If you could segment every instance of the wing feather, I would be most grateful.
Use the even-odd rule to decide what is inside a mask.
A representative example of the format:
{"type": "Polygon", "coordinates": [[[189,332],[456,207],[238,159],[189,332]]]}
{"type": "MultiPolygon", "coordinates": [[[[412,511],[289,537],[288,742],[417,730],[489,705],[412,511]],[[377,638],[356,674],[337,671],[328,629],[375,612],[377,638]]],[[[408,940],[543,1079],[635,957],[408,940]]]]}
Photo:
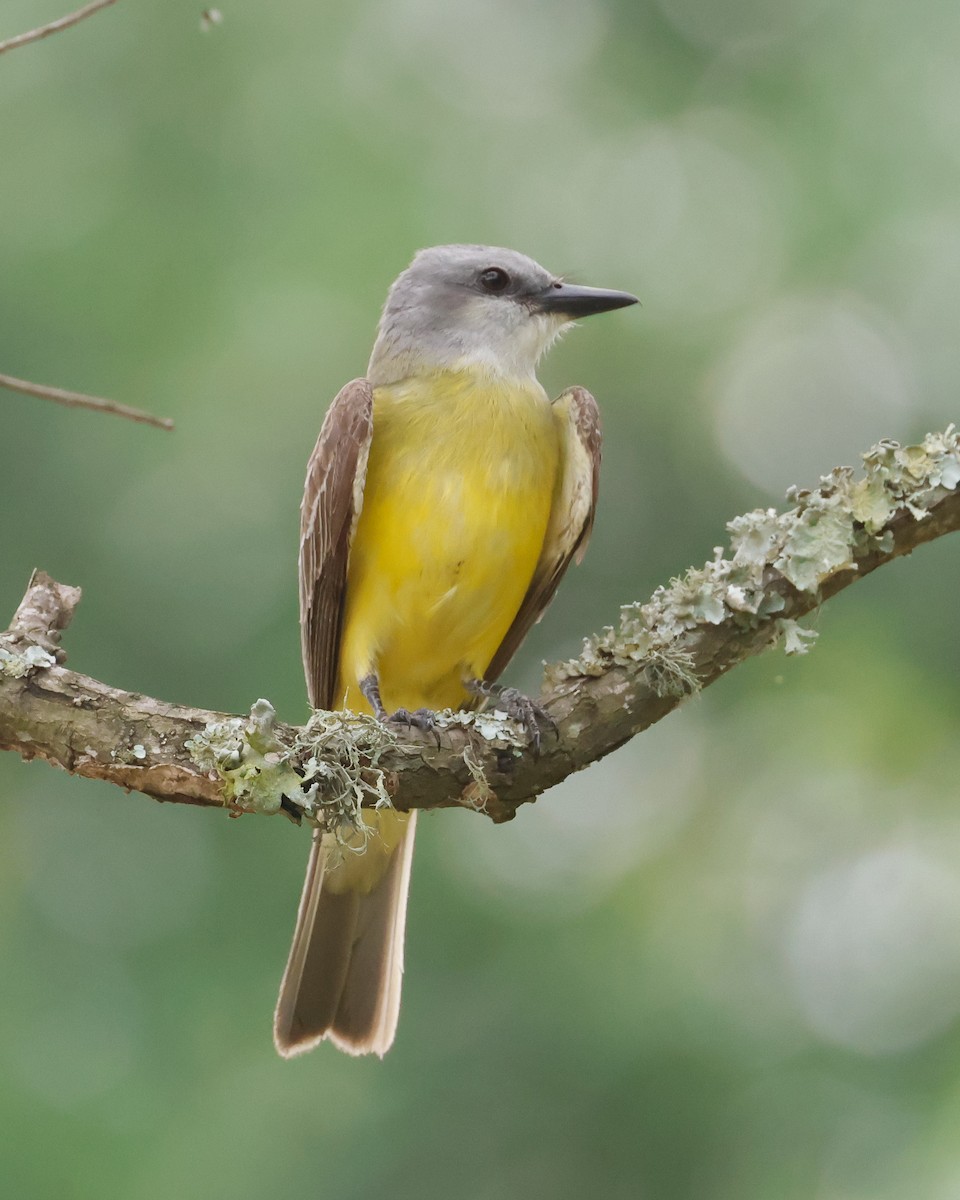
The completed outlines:
{"type": "Polygon", "coordinates": [[[308,465],[301,514],[299,578],[301,645],[309,698],[313,707],[332,708],[337,702],[333,694],[336,684],[349,554],[361,510],[373,424],[372,385],[364,378],[347,383],[334,399],[326,415],[308,465]]]}
{"type": "Polygon", "coordinates": [[[554,402],[554,412],[561,429],[561,467],[543,547],[533,578],[515,619],[490,663],[485,676],[488,681],[496,680],[518,649],[532,625],[540,620],[552,599],[571,560],[582,561],[593,525],[597,502],[602,439],[599,409],[593,396],[583,387],[571,387],[554,402]]]}

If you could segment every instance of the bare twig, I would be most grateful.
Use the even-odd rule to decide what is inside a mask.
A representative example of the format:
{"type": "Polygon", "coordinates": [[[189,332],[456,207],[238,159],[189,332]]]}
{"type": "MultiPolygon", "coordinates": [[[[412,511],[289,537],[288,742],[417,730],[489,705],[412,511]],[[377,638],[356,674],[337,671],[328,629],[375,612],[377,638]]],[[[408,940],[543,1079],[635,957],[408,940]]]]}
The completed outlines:
{"type": "Polygon", "coordinates": [[[82,8],[42,26],[15,36],[0,42],[0,54],[31,43],[66,29],[114,3],[116,0],[94,0],[82,8]]]}
{"type": "Polygon", "coordinates": [[[103,398],[39,384],[0,374],[0,386],[26,395],[49,400],[70,407],[77,407],[114,414],[138,422],[149,424],[169,431],[174,429],[174,422],[168,418],[160,418],[141,410],[103,398]]]}
{"type": "MultiPolygon", "coordinates": [[[[158,418],[141,410],[102,398],[39,384],[0,374],[0,387],[72,407],[80,407],[110,413],[168,430],[174,429],[172,420],[164,418],[158,418]]],[[[92,0],[92,2],[73,12],[42,26],[0,42],[0,54],[39,40],[68,28],[101,10],[113,4],[116,0],[92,0]]]]}
{"type": "Polygon", "coordinates": [[[586,641],[578,659],[548,667],[542,703],[556,724],[557,737],[545,737],[539,760],[523,750],[524,739],[509,722],[486,714],[441,715],[438,747],[432,736],[413,730],[388,734],[372,718],[319,713],[302,729],[273,722],[269,706],[260,701],[246,718],[173,705],[119,690],[59,666],[52,634],[66,627],[78,594],[36,572],[12,630],[0,637],[0,748],[46,760],[67,770],[175,802],[274,812],[292,798],[303,811],[329,803],[329,781],[345,781],[355,796],[391,797],[398,808],[479,807],[495,821],[508,820],[518,806],[613,750],[669,713],[689,694],[714,682],[740,662],[780,642],[789,653],[802,653],[813,635],[795,622],[870,572],[960,527],[960,436],[951,428],[909,448],[883,442],[866,454],[867,476],[857,480],[848,468],[837,469],[813,492],[793,492],[794,507],[782,513],[759,510],[729,522],[731,549],[657,591],[647,604],[625,606],[618,626],[586,641]]]}

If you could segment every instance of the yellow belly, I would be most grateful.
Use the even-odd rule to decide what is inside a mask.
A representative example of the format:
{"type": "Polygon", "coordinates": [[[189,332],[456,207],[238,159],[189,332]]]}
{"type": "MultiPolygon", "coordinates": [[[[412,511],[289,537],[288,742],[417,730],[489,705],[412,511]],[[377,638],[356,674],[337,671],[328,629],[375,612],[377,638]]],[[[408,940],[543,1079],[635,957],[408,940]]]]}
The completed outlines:
{"type": "Polygon", "coordinates": [[[548,398],[538,384],[512,385],[462,373],[446,373],[375,390],[373,435],[362,510],[350,556],[337,695],[348,708],[367,708],[356,683],[367,674],[377,673],[386,709],[459,707],[465,698],[464,680],[482,676],[517,613],[542,549],[558,471],[559,433],[548,398]]]}

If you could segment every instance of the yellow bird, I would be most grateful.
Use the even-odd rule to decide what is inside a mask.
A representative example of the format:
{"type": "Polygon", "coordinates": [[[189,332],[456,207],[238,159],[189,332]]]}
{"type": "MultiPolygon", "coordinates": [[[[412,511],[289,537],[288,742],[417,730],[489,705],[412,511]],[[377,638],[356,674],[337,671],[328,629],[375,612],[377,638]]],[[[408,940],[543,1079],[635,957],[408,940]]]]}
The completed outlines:
{"type": "MultiPolygon", "coordinates": [[[[494,682],[551,599],[571,558],[582,554],[594,519],[600,452],[599,413],[590,393],[573,387],[551,402],[534,374],[539,359],[570,320],[636,303],[628,293],[571,285],[515,250],[475,245],[450,245],[421,250],[389,290],[366,377],[347,384],[331,404],[309,463],[302,507],[299,568],[302,651],[311,705],[367,711],[384,721],[429,727],[434,709],[470,707],[489,695],[523,721],[536,745],[541,711],[527,698],[494,682]]],[[[399,1012],[406,908],[416,815],[382,810],[366,814],[365,850],[343,852],[329,834],[315,837],[275,1019],[275,1046],[284,1057],[304,1052],[326,1038],[350,1054],[386,1053],[394,1039],[399,1012]]]]}

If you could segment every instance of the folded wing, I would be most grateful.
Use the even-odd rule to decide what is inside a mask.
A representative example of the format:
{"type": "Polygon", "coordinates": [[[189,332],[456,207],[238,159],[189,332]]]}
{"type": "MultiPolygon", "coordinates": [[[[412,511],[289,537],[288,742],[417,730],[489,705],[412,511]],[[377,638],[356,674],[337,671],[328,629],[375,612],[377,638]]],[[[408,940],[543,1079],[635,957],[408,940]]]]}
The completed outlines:
{"type": "Polygon", "coordinates": [[[513,657],[532,625],[540,620],[549,605],[571,560],[581,561],[588,542],[596,511],[602,438],[599,409],[592,395],[583,387],[572,387],[563,392],[554,403],[554,412],[561,429],[562,456],[560,473],[555,492],[542,552],[530,585],[515,619],[490,663],[484,678],[495,681],[513,657]]]}

